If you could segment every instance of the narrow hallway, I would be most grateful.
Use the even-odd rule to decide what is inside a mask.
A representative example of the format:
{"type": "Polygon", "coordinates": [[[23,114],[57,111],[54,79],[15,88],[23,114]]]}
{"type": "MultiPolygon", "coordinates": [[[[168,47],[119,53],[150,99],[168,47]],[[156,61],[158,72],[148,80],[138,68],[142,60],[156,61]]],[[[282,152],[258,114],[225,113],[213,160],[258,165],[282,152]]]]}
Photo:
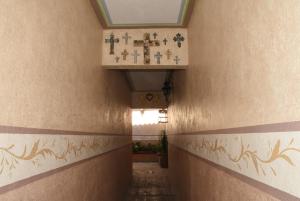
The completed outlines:
{"type": "Polygon", "coordinates": [[[160,168],[158,163],[133,163],[133,178],[132,185],[125,200],[126,201],[171,201],[176,200],[174,196],[171,192],[171,188],[168,176],[168,169],[164,169],[160,168]]]}
{"type": "Polygon", "coordinates": [[[260,1],[240,0],[47,0],[0,0],[0,201],[300,201],[300,14],[300,0],[264,0],[260,1]]]}

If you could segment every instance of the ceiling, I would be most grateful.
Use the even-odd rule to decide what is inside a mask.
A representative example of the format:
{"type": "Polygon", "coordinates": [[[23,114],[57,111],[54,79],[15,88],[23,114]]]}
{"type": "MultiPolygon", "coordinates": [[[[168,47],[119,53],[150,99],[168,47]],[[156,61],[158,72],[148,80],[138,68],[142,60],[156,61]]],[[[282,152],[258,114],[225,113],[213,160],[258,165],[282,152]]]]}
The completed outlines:
{"type": "Polygon", "coordinates": [[[126,74],[127,78],[132,89],[132,91],[161,91],[162,88],[168,74],[168,71],[127,71],[126,74]]]}
{"type": "Polygon", "coordinates": [[[97,14],[102,24],[106,28],[126,28],[135,27],[133,28],[142,27],[180,27],[185,26],[190,15],[193,0],[91,0],[93,4],[97,14]]]}

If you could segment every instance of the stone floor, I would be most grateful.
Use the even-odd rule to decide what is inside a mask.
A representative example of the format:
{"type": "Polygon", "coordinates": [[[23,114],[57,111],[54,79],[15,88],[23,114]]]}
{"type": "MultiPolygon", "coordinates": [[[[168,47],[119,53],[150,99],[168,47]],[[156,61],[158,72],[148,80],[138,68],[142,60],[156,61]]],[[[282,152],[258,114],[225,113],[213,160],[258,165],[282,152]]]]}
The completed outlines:
{"type": "Polygon", "coordinates": [[[128,193],[127,197],[124,201],[174,201],[174,195],[171,194],[170,188],[170,184],[168,178],[167,169],[163,169],[156,163],[133,163],[133,183],[131,188],[128,193]]]}

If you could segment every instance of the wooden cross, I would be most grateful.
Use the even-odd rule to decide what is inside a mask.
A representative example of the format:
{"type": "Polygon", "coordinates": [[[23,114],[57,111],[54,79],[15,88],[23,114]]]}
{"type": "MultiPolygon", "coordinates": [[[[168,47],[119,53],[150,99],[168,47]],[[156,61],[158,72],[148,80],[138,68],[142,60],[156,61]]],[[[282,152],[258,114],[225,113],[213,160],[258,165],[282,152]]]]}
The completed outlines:
{"type": "Polygon", "coordinates": [[[180,59],[177,55],[174,60],[178,66],[180,59]]]}
{"type": "Polygon", "coordinates": [[[128,55],[129,54],[127,50],[125,48],[124,51],[120,54],[123,56],[123,60],[126,60],[126,58],[128,55]]]}
{"type": "Polygon", "coordinates": [[[172,53],[170,49],[169,49],[166,51],[167,59],[170,60],[172,53]]]}
{"type": "Polygon", "coordinates": [[[181,42],[185,41],[184,40],[184,37],[179,33],[177,33],[175,37],[172,39],[176,42],[177,42],[178,47],[180,48],[181,46],[181,42]]]}
{"type": "Polygon", "coordinates": [[[165,45],[167,44],[168,40],[165,38],[163,41],[165,45]]]}
{"type": "Polygon", "coordinates": [[[157,40],[150,40],[150,33],[145,33],[144,36],[144,40],[134,40],[134,46],[137,47],[144,47],[144,64],[150,64],[150,47],[155,46],[160,46],[160,42],[157,40]]]}
{"type": "Polygon", "coordinates": [[[133,37],[129,36],[130,35],[126,32],[124,36],[121,37],[125,40],[125,44],[127,45],[128,44],[128,40],[132,38],[133,37]]]}
{"type": "Polygon", "coordinates": [[[114,53],[114,43],[119,43],[119,39],[117,37],[116,39],[114,35],[112,32],[109,39],[105,39],[106,44],[107,43],[110,43],[110,55],[113,55],[114,53]]]}
{"type": "Polygon", "coordinates": [[[117,62],[118,64],[120,57],[116,56],[115,58],[116,64],[117,62]]]}
{"type": "Polygon", "coordinates": [[[153,35],[154,38],[155,40],[158,35],[155,31],[155,33],[153,33],[153,35]]]}
{"type": "Polygon", "coordinates": [[[163,55],[160,54],[160,52],[157,52],[157,54],[153,56],[157,59],[157,64],[160,64],[160,61],[163,55]]]}
{"type": "Polygon", "coordinates": [[[137,64],[137,60],[138,56],[140,56],[140,53],[139,55],[137,50],[136,51],[135,49],[133,54],[131,54],[134,58],[134,64],[137,64]]]}

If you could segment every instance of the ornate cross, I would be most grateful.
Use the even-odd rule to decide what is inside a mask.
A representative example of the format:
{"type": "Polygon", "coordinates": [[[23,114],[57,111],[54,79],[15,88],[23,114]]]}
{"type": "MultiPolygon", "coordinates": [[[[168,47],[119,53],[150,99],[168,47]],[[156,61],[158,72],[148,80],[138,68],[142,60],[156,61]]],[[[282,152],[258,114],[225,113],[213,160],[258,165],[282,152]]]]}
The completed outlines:
{"type": "Polygon", "coordinates": [[[126,60],[126,58],[128,55],[129,54],[127,50],[125,48],[124,51],[120,54],[123,56],[123,60],[126,60]]]}
{"type": "Polygon", "coordinates": [[[127,45],[128,44],[128,40],[132,38],[133,37],[129,36],[130,35],[126,32],[124,36],[121,37],[125,40],[125,44],[127,45]]]}
{"type": "Polygon", "coordinates": [[[170,60],[172,53],[170,49],[169,49],[166,51],[167,59],[170,60]]]}
{"type": "Polygon", "coordinates": [[[154,39],[156,39],[156,38],[158,35],[155,31],[153,34],[154,39]]]}
{"type": "Polygon", "coordinates": [[[116,56],[115,58],[116,64],[117,62],[118,64],[120,57],[116,56]]]}
{"type": "Polygon", "coordinates": [[[168,40],[165,38],[163,41],[165,45],[167,44],[168,40]]]}
{"type": "Polygon", "coordinates": [[[178,66],[180,59],[178,56],[177,56],[176,55],[174,60],[178,66]]]}
{"type": "Polygon", "coordinates": [[[177,33],[175,37],[172,39],[176,42],[177,42],[178,47],[180,48],[181,46],[181,42],[185,41],[184,40],[184,37],[179,33],[177,33]]]}
{"type": "Polygon", "coordinates": [[[140,56],[140,53],[139,55],[137,50],[136,51],[135,49],[133,54],[131,54],[134,58],[134,64],[137,64],[137,60],[138,56],[140,56]]]}
{"type": "Polygon", "coordinates": [[[134,46],[137,47],[144,47],[144,64],[150,64],[150,47],[155,46],[160,46],[160,42],[157,40],[150,40],[150,33],[145,33],[144,36],[144,40],[134,40],[134,46]]]}
{"type": "Polygon", "coordinates": [[[106,44],[107,43],[110,43],[110,55],[113,55],[114,53],[114,43],[119,43],[119,39],[117,37],[116,39],[114,35],[112,32],[109,39],[105,39],[106,44]]]}
{"type": "Polygon", "coordinates": [[[160,61],[163,55],[160,54],[160,52],[156,52],[158,53],[153,56],[157,59],[157,64],[160,64],[160,61]]]}

